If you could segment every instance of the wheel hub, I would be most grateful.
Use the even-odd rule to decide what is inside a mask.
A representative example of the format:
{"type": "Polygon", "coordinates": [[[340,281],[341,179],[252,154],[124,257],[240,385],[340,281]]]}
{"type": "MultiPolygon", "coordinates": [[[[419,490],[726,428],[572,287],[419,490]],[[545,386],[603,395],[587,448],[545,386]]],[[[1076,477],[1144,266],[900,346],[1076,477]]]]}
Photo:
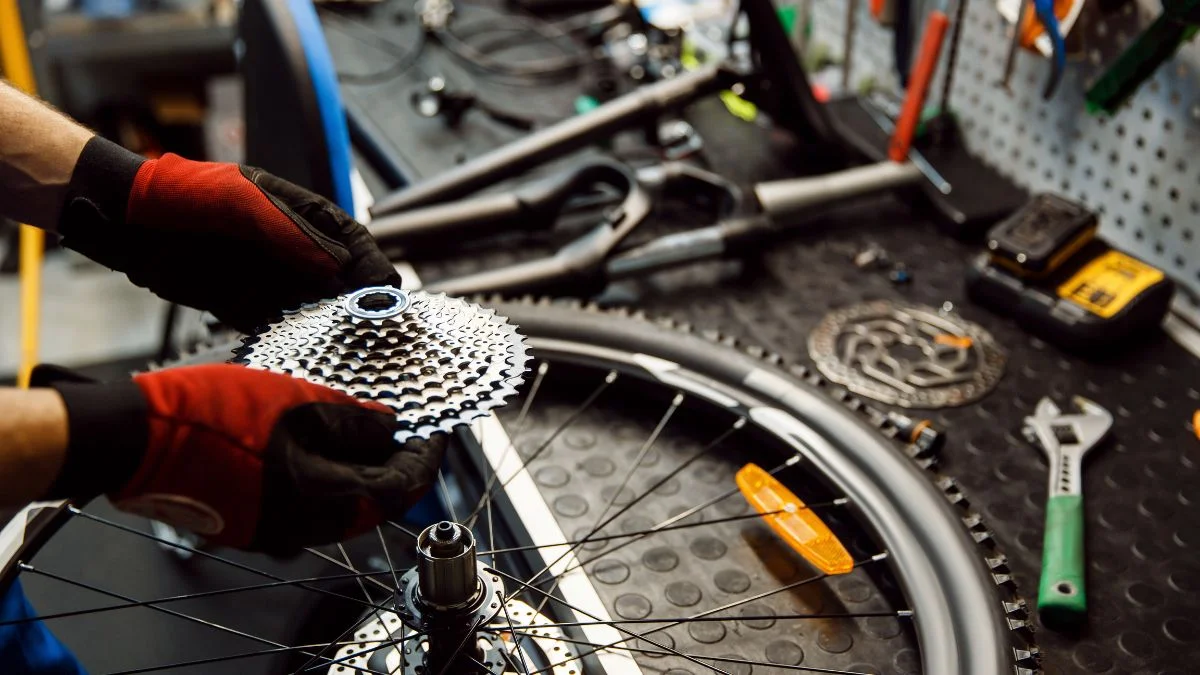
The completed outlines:
{"type": "Polygon", "coordinates": [[[419,665],[423,660],[426,674],[449,673],[503,673],[504,659],[499,655],[503,645],[494,644],[493,635],[480,631],[503,611],[504,588],[498,576],[489,572],[476,558],[477,545],[470,531],[459,524],[442,521],[423,530],[417,540],[417,565],[402,577],[398,594],[398,612],[404,622],[425,632],[427,636],[419,643],[406,645],[406,653],[417,655],[423,650],[424,658],[411,658],[419,665]]]}

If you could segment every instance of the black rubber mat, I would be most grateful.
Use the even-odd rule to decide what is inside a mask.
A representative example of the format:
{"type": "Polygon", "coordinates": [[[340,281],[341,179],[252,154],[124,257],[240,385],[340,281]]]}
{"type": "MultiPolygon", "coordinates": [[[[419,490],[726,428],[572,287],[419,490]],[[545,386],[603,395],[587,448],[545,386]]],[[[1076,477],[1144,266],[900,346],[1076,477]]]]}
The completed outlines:
{"type": "MultiPolygon", "coordinates": [[[[713,410],[677,412],[655,438],[653,430],[668,406],[666,400],[646,400],[619,383],[543,449],[544,438],[577,409],[592,385],[570,387],[572,397],[561,397],[561,385],[546,385],[539,395],[556,403],[536,406],[528,437],[515,442],[524,459],[538,454],[532,475],[568,541],[644,531],[704,504],[714,503],[673,523],[682,527],[643,538],[592,541],[576,550],[613,619],[648,620],[625,627],[649,638],[634,641],[634,656],[645,672],[696,675],[712,671],[679,657],[663,654],[664,648],[755,662],[713,664],[738,675],[772,671],[771,664],[874,673],[914,674],[920,668],[910,622],[892,616],[836,617],[851,614],[885,614],[898,609],[885,598],[896,595],[893,579],[878,576],[878,566],[864,565],[843,576],[827,579],[779,539],[761,519],[731,520],[752,512],[745,498],[735,491],[734,473],[750,460],[774,468],[782,456],[762,451],[763,443],[741,435],[723,441],[676,473],[729,426],[712,418],[713,410]],[[671,624],[694,615],[731,619],[671,624]],[[834,616],[801,620],[794,616],[814,614],[834,616]],[[750,596],[762,598],[740,605],[750,596]]],[[[778,472],[779,479],[797,491],[841,534],[854,560],[866,560],[880,552],[875,543],[845,521],[845,509],[831,503],[841,495],[814,483],[799,467],[778,472]]],[[[516,410],[506,409],[500,417],[515,429],[516,410]]]]}
{"type": "MultiPolygon", "coordinates": [[[[938,307],[949,301],[961,315],[989,329],[1009,355],[1007,372],[995,391],[977,404],[933,414],[950,436],[941,458],[943,471],[959,479],[976,509],[983,513],[1012,564],[1017,584],[1032,605],[1038,584],[1045,480],[1045,460],[1020,435],[1021,420],[1043,395],[1064,400],[1081,393],[1111,410],[1116,418],[1111,438],[1087,457],[1084,480],[1087,519],[1089,623],[1080,637],[1037,631],[1047,673],[1192,673],[1200,652],[1200,443],[1190,428],[1191,415],[1200,405],[1200,362],[1160,334],[1112,363],[1087,363],[1027,335],[1010,321],[968,303],[963,288],[964,265],[974,249],[943,236],[900,200],[880,199],[811,222],[806,233],[748,263],[713,263],[614,288],[607,297],[732,334],[805,363],[808,331],[831,309],[872,299],[911,301],[938,307]],[[894,259],[905,263],[913,276],[911,284],[895,287],[882,272],[861,272],[850,259],[870,242],[884,247],[894,259]]],[[[806,159],[788,151],[788,141],[733,119],[711,102],[695,107],[689,118],[704,136],[711,167],[742,183],[796,175],[806,159]]],[[[507,247],[489,247],[454,263],[417,266],[425,279],[470,271],[528,254],[528,245],[510,241],[507,247]]],[[[421,147],[425,138],[411,132],[410,118],[400,114],[381,122],[396,142],[421,147]]],[[[666,210],[665,225],[674,229],[704,224],[694,212],[666,210]]],[[[439,135],[438,145],[421,151],[448,154],[455,150],[439,135]]],[[[541,99],[534,88],[520,91],[531,108],[541,99]]],[[[402,100],[403,87],[396,87],[391,100],[402,100]]],[[[371,93],[386,99],[387,86],[371,93]]]]}

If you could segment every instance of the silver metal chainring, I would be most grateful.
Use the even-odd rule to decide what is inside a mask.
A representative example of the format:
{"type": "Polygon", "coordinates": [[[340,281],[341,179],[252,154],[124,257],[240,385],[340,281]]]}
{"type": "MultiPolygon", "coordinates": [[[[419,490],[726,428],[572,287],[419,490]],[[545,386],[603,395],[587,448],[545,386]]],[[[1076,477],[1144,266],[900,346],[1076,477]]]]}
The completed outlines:
{"type": "Polygon", "coordinates": [[[515,327],[491,310],[457,298],[417,291],[404,291],[390,287],[373,287],[285,312],[280,319],[246,337],[234,353],[233,363],[290,375],[361,398],[380,402],[394,410],[402,425],[396,440],[425,439],[485,415],[515,395],[525,373],[528,356],[524,340],[515,327]]]}
{"type": "Polygon", "coordinates": [[[893,405],[916,408],[936,408],[962,405],[977,400],[991,391],[1002,376],[1006,357],[986,330],[957,316],[920,305],[901,305],[887,301],[876,301],[852,306],[829,313],[810,335],[808,342],[810,356],[824,376],[854,392],[893,405]]]}

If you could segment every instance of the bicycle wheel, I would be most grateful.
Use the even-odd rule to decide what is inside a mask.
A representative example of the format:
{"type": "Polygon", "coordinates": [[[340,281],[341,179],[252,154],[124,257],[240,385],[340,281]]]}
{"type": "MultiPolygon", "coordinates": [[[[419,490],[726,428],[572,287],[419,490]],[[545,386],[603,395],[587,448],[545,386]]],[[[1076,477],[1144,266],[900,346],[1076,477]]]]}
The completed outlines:
{"type": "MultiPolygon", "coordinates": [[[[497,303],[497,310],[522,328],[537,362],[520,400],[461,435],[464,450],[451,457],[453,518],[425,529],[393,527],[421,540],[412,568],[361,572],[346,558],[344,576],[376,592],[358,596],[327,589],[323,579],[270,579],[261,584],[315,592],[349,607],[353,616],[339,632],[299,646],[251,635],[265,646],[161,665],[137,662],[122,673],[194,666],[245,673],[255,657],[291,655],[283,672],[360,673],[552,673],[556,675],[817,672],[1033,673],[1037,665],[1022,602],[1013,595],[1001,555],[977,546],[988,539],[977,518],[966,517],[946,497],[963,502],[950,482],[935,483],[907,458],[819,385],[792,376],[766,361],[676,327],[551,304],[497,303]],[[776,537],[739,494],[733,476],[747,462],[759,463],[821,515],[855,557],[854,572],[834,575],[818,571],[776,537]]],[[[68,507],[45,510],[24,529],[23,544],[9,548],[4,580],[34,570],[40,545],[70,517],[98,518],[68,507]]],[[[250,587],[217,590],[233,608],[252,600],[250,587]]],[[[121,605],[171,611],[169,602],[121,597],[121,605]]],[[[174,617],[201,628],[195,616],[174,617]]]]}

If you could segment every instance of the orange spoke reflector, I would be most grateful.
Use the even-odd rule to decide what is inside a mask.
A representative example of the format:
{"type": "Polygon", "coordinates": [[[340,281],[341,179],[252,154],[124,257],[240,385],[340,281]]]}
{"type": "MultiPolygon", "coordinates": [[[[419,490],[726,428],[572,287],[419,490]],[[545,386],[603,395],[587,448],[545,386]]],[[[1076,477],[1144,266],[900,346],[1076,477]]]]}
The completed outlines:
{"type": "Polygon", "coordinates": [[[973,343],[972,339],[968,336],[958,336],[950,334],[940,334],[934,337],[935,343],[946,346],[955,347],[959,349],[968,349],[972,347],[973,343]]]}
{"type": "Polygon", "coordinates": [[[1199,440],[1200,438],[1200,410],[1196,410],[1193,416],[1193,428],[1196,435],[1199,440]]]}
{"type": "Polygon", "coordinates": [[[761,513],[769,526],[798,553],[814,566],[829,575],[843,574],[852,571],[854,564],[852,558],[838,539],[814,511],[806,507],[804,502],[758,465],[751,463],[741,468],[735,476],[736,482],[745,499],[761,513]]]}

